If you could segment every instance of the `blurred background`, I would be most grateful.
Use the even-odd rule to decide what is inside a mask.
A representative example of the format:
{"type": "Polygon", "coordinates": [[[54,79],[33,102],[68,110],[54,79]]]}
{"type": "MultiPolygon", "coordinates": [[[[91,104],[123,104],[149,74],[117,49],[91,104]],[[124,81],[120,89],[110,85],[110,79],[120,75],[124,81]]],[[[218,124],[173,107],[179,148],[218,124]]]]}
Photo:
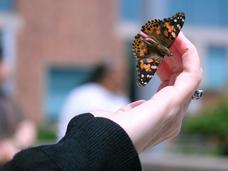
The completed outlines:
{"type": "Polygon", "coordinates": [[[186,19],[183,31],[186,35],[197,47],[204,71],[204,78],[201,86],[206,92],[201,100],[192,102],[184,122],[181,135],[175,139],[148,150],[141,156],[145,170],[190,170],[205,170],[209,171],[228,170],[227,160],[228,152],[228,69],[228,14],[227,9],[228,1],[224,0],[190,0],[110,0],[95,0],[91,1],[75,0],[58,1],[50,0],[0,0],[0,43],[4,64],[8,66],[12,73],[4,83],[4,90],[7,94],[17,99],[27,118],[32,121],[37,128],[37,136],[33,144],[42,144],[56,141],[58,126],[62,109],[71,91],[80,86],[90,77],[94,68],[104,60],[114,62],[117,70],[116,76],[121,79],[118,92],[129,101],[140,99],[148,99],[156,90],[159,84],[159,80],[156,76],[149,85],[144,88],[138,88],[135,83],[135,65],[131,51],[131,44],[134,37],[139,31],[142,25],[150,19],[169,17],[179,11],[186,13],[186,19]]]}

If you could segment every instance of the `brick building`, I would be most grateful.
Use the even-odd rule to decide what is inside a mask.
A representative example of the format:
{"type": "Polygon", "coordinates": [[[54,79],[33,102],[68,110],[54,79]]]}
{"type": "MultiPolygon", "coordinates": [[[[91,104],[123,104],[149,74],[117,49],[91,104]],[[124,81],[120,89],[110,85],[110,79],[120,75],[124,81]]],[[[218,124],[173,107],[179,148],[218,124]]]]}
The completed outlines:
{"type": "Polygon", "coordinates": [[[96,63],[104,57],[115,58],[119,63],[124,63],[128,60],[124,55],[123,41],[116,33],[116,25],[118,22],[118,1],[114,0],[95,0],[91,1],[77,0],[58,1],[52,0],[41,0],[37,1],[21,0],[16,0],[16,11],[21,20],[21,27],[18,33],[18,37],[16,45],[17,50],[16,61],[16,93],[19,98],[22,105],[28,114],[36,121],[40,121],[46,114],[49,111],[50,105],[59,107],[57,102],[53,104],[56,99],[63,99],[54,95],[53,96],[56,86],[61,88],[61,83],[65,82],[63,74],[70,68],[73,70],[79,68],[79,70],[83,68],[88,68],[96,63]],[[58,82],[52,81],[58,76],[58,82]],[[50,97],[50,90],[52,93],[52,97],[50,97]],[[60,85],[55,85],[60,83],[60,85]]]}
{"type": "MultiPolygon", "coordinates": [[[[51,0],[30,1],[26,0],[2,0],[0,3],[0,31],[5,32],[5,40],[11,39],[15,41],[5,41],[5,47],[8,57],[15,56],[16,85],[15,88],[17,95],[28,114],[38,121],[48,113],[56,113],[59,108],[62,95],[66,92],[59,93],[58,90],[65,90],[63,83],[70,83],[73,78],[68,75],[75,75],[79,77],[84,73],[84,69],[88,68],[99,61],[103,57],[113,58],[124,64],[127,60],[126,53],[126,43],[130,43],[133,37],[140,29],[141,24],[152,18],[161,18],[169,16],[173,14],[177,11],[184,11],[187,17],[184,32],[196,45],[202,60],[204,71],[204,79],[202,86],[212,92],[222,89],[227,88],[227,71],[226,67],[227,55],[227,19],[227,15],[220,10],[228,1],[222,0],[209,3],[206,7],[204,0],[200,4],[196,0],[188,5],[187,1],[172,3],[166,0],[145,0],[141,1],[123,0],[94,0],[90,2],[79,0],[68,0],[63,2],[51,0]],[[5,3],[10,5],[3,5],[6,9],[10,9],[9,6],[14,6],[10,13],[6,15],[1,14],[2,9],[1,5],[5,3]],[[213,5],[217,3],[215,15],[210,12],[213,5]],[[203,8],[205,8],[205,16],[200,15],[203,8]],[[16,44],[12,47],[8,48],[12,43],[16,44]],[[215,65],[217,69],[212,69],[215,65]]],[[[159,83],[159,79],[155,77],[153,83],[140,90],[136,89],[136,97],[148,99],[157,88],[159,83]]],[[[124,70],[122,74],[128,74],[124,70]]]]}

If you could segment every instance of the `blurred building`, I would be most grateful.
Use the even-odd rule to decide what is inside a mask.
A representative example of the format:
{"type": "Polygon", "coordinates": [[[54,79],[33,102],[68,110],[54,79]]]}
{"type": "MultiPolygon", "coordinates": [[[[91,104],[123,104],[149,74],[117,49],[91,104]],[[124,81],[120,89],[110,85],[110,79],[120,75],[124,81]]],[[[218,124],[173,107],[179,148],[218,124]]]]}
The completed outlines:
{"type": "MultiPolygon", "coordinates": [[[[137,88],[135,81],[135,65],[132,59],[131,44],[134,37],[139,31],[142,24],[154,18],[159,18],[168,17],[179,11],[183,11],[186,15],[186,19],[183,31],[191,41],[193,41],[197,48],[202,61],[204,72],[204,78],[202,86],[206,91],[204,101],[214,100],[220,91],[228,89],[228,71],[227,67],[228,61],[228,14],[227,12],[228,0],[171,0],[94,0],[90,1],[76,0],[59,1],[51,0],[0,0],[0,39],[4,52],[5,60],[15,71],[15,79],[8,84],[9,91],[15,92],[26,111],[34,120],[39,121],[43,118],[56,119],[60,109],[68,92],[75,86],[79,84],[89,74],[91,66],[95,64],[101,59],[105,57],[115,58],[121,63],[128,64],[129,68],[128,72],[123,71],[123,74],[128,74],[129,80],[122,84],[127,84],[129,93],[132,100],[140,98],[149,98],[156,90],[160,80],[156,77],[144,88],[137,88]]],[[[157,151],[160,153],[165,151],[162,145],[157,151]]]]}
{"type": "Polygon", "coordinates": [[[15,81],[9,85],[10,89],[14,89],[22,104],[31,117],[37,121],[45,117],[56,118],[64,100],[69,91],[88,75],[90,67],[105,57],[115,58],[121,63],[128,63],[129,67],[129,72],[123,71],[123,74],[128,74],[129,78],[127,91],[128,90],[132,100],[140,98],[148,98],[156,89],[159,83],[159,79],[156,76],[151,83],[144,88],[137,88],[135,82],[135,65],[132,60],[131,47],[132,40],[146,21],[155,18],[161,18],[170,16],[174,14],[178,11],[182,11],[186,13],[186,22],[183,31],[196,45],[204,67],[204,78],[202,86],[209,92],[217,92],[227,88],[228,76],[228,71],[226,66],[228,62],[228,14],[225,9],[228,4],[227,0],[213,0],[209,1],[203,0],[199,1],[195,0],[188,1],[176,0],[171,1],[167,0],[101,0],[85,1],[79,0],[57,1],[51,0],[47,1],[9,0],[0,0],[0,25],[1,39],[4,49],[5,59],[15,70],[15,81]]]}
{"type": "MultiPolygon", "coordinates": [[[[120,63],[126,63],[127,59],[124,54],[123,42],[116,32],[116,25],[118,21],[118,1],[114,0],[107,1],[103,0],[84,1],[80,0],[56,1],[52,0],[46,1],[10,0],[3,0],[1,5],[5,8],[3,14],[7,13],[7,17],[11,15],[20,18],[20,31],[17,36],[13,38],[13,41],[17,40],[16,45],[13,50],[16,54],[8,56],[14,56],[16,65],[16,82],[15,91],[21,102],[28,113],[30,113],[31,117],[37,121],[46,116],[55,118],[60,109],[65,97],[71,89],[79,83],[88,73],[90,67],[104,57],[113,58],[120,63]]],[[[6,46],[9,43],[5,42],[6,46]]]]}
{"type": "MultiPolygon", "coordinates": [[[[14,1],[12,0],[1,0],[0,3],[0,45],[2,50],[3,48],[3,54],[4,60],[10,68],[10,69],[14,69],[15,68],[16,50],[17,46],[16,42],[17,38],[17,34],[20,29],[21,25],[21,21],[19,16],[15,13],[14,6],[14,1]]],[[[7,85],[7,92],[8,90],[11,94],[14,84],[12,81],[13,80],[8,80],[7,85]]]]}

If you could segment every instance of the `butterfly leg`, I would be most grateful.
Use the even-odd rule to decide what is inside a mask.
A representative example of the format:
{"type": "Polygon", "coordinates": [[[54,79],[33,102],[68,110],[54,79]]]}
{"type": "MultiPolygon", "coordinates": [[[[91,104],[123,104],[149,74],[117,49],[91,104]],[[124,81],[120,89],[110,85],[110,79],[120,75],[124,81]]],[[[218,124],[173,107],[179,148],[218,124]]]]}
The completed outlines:
{"type": "Polygon", "coordinates": [[[153,48],[157,47],[159,44],[160,43],[154,42],[156,41],[146,40],[144,38],[143,42],[147,45],[153,48]]]}
{"type": "Polygon", "coordinates": [[[171,51],[166,47],[161,44],[158,44],[157,47],[159,50],[160,55],[165,56],[172,56],[173,55],[171,51]]]}

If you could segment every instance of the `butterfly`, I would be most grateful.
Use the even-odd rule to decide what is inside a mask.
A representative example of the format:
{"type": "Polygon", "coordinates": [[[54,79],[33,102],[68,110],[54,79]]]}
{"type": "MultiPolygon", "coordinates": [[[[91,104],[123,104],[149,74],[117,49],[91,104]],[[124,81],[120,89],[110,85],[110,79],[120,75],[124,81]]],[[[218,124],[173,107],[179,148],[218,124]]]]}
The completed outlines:
{"type": "Polygon", "coordinates": [[[137,83],[140,87],[144,86],[149,82],[164,58],[164,56],[173,56],[169,49],[172,45],[178,35],[184,24],[185,18],[185,13],[179,12],[173,16],[162,20],[158,19],[150,20],[146,24],[142,26],[140,33],[136,35],[134,40],[132,44],[132,51],[137,63],[136,67],[137,69],[137,83]]]}

